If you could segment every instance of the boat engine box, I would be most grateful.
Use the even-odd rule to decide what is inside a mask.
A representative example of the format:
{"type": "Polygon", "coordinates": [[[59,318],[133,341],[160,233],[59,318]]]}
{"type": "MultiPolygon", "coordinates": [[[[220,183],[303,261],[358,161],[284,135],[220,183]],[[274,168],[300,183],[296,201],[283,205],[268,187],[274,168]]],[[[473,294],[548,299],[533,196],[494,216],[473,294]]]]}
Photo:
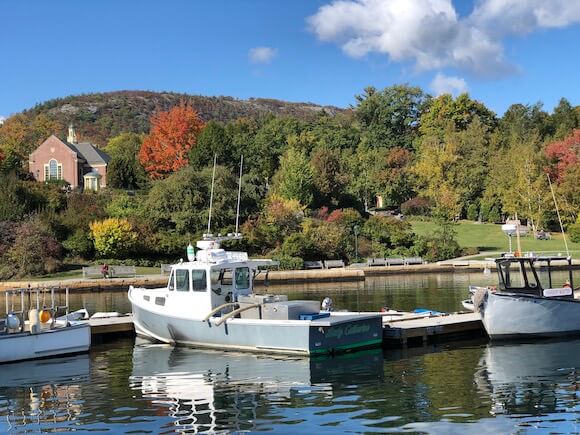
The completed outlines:
{"type": "Polygon", "coordinates": [[[240,313],[240,317],[243,319],[258,319],[263,318],[263,305],[273,303],[287,301],[288,299],[286,295],[274,295],[268,294],[264,295],[250,294],[248,295],[238,295],[238,301],[240,308],[243,308],[255,304],[262,304],[262,307],[256,307],[248,309],[240,313]],[[262,310],[262,316],[259,314],[262,310]]]}
{"type": "Polygon", "coordinates": [[[263,319],[274,320],[299,320],[301,314],[319,312],[320,310],[320,301],[310,301],[298,300],[296,301],[284,301],[269,303],[262,306],[262,315],[263,319]]]}

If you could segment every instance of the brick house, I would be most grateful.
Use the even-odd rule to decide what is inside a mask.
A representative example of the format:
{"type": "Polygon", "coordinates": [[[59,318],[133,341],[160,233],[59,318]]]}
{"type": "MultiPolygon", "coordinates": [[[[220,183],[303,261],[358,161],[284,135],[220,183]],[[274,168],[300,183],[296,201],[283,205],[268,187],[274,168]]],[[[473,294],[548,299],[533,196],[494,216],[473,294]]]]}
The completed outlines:
{"type": "Polygon", "coordinates": [[[66,142],[52,135],[46,140],[34,151],[29,155],[29,170],[37,181],[62,180],[68,182],[73,189],[79,187],[85,190],[97,190],[107,186],[107,167],[110,160],[109,156],[94,145],[88,142],[78,143],[75,131],[71,124],[66,142]]]}

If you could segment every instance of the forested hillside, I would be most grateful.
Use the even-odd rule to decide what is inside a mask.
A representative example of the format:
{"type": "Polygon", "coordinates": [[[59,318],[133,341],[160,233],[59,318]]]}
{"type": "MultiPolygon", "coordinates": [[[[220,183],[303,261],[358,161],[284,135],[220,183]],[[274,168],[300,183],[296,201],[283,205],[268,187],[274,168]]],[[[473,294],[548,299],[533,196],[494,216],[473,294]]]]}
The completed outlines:
{"type": "Polygon", "coordinates": [[[464,254],[455,237],[454,221],[461,219],[496,224],[516,215],[530,226],[530,233],[560,229],[551,192],[553,187],[562,221],[572,241],[580,242],[580,110],[563,97],[551,113],[540,104],[513,104],[501,117],[467,94],[432,97],[416,86],[398,85],[383,89],[367,88],[358,96],[351,111],[263,100],[240,101],[226,98],[186,97],[177,94],[133,93],[96,94],[53,101],[7,119],[0,129],[0,278],[54,272],[66,261],[115,261],[148,264],[180,258],[186,245],[206,231],[213,160],[217,157],[212,230],[224,233],[234,230],[239,163],[244,155],[241,213],[243,247],[252,254],[276,257],[285,268],[301,267],[303,260],[343,259],[350,263],[366,256],[421,256],[431,262],[464,254]],[[80,129],[80,140],[92,140],[102,145],[112,158],[107,169],[107,187],[96,193],[62,190],[66,180],[33,181],[28,172],[28,154],[52,133],[61,134],[71,120],[80,129]],[[392,210],[436,224],[428,234],[416,234],[408,221],[386,216],[392,210]],[[378,203],[387,210],[374,210],[378,203]]]}
{"type": "Polygon", "coordinates": [[[167,92],[127,91],[88,94],[55,99],[42,103],[23,113],[27,117],[33,118],[42,114],[55,121],[64,129],[70,123],[74,124],[82,140],[90,141],[99,145],[105,145],[110,138],[124,132],[146,133],[149,129],[149,119],[155,112],[164,111],[182,102],[186,103],[196,110],[204,121],[214,120],[224,122],[244,117],[257,118],[267,115],[286,115],[302,120],[308,120],[323,112],[333,115],[344,110],[330,106],[322,106],[310,103],[293,103],[273,99],[255,98],[244,100],[221,96],[217,97],[210,97],[167,92]]]}

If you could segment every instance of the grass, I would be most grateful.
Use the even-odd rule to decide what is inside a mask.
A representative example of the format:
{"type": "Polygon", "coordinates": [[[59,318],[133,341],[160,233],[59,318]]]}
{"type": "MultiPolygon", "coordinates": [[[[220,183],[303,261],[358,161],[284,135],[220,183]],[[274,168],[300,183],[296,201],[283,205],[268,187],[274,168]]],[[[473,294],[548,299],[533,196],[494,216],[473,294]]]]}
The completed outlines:
{"type": "MultiPolygon", "coordinates": [[[[508,251],[509,247],[508,237],[501,231],[501,225],[497,224],[483,223],[479,224],[472,221],[461,221],[456,224],[455,229],[457,233],[457,240],[461,247],[466,248],[471,247],[475,247],[482,251],[499,251],[503,252],[508,251]]],[[[523,252],[565,253],[566,251],[562,235],[559,233],[552,233],[552,240],[536,240],[530,232],[530,235],[521,238],[521,247],[523,252]]],[[[426,235],[432,233],[436,228],[436,224],[432,221],[428,221],[410,220],[414,232],[419,235],[426,235]]],[[[573,243],[567,238],[568,247],[573,257],[580,258],[580,243],[573,243]]],[[[517,242],[514,236],[512,240],[513,249],[516,250],[517,242]]]]}

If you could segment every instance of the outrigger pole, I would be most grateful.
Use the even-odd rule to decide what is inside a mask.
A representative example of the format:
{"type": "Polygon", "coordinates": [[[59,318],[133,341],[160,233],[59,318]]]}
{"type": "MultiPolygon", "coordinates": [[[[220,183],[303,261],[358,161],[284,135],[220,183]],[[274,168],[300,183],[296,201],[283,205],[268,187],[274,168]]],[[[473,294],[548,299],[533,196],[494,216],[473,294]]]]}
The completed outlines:
{"type": "Polygon", "coordinates": [[[213,169],[212,180],[210,198],[210,205],[209,209],[208,226],[207,231],[208,235],[211,234],[211,220],[212,212],[213,198],[215,179],[216,166],[217,158],[217,154],[218,153],[214,154],[214,160],[213,169]]]}
{"type": "Polygon", "coordinates": [[[558,206],[556,199],[551,181],[549,174],[546,174],[547,176],[551,192],[555,206],[557,212],[558,220],[559,218],[559,223],[563,237],[564,242],[567,256],[570,256],[566,238],[558,206]]]}
{"type": "Polygon", "coordinates": [[[241,156],[240,166],[239,183],[237,206],[236,220],[235,233],[236,237],[239,233],[239,222],[240,206],[241,192],[242,186],[243,164],[243,153],[241,156]]]}

